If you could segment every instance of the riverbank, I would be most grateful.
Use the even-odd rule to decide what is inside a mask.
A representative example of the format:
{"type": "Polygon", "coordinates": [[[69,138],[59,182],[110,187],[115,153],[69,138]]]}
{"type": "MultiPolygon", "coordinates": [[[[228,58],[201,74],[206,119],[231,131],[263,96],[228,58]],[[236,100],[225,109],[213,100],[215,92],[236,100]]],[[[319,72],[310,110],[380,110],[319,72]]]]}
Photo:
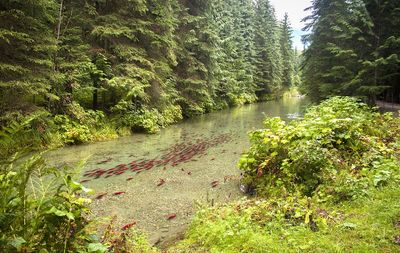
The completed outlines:
{"type": "Polygon", "coordinates": [[[261,127],[263,119],[267,116],[274,117],[281,117],[288,121],[290,116],[295,114],[300,115],[309,102],[305,99],[297,98],[283,99],[284,100],[252,104],[211,113],[206,115],[188,119],[163,129],[157,135],[137,134],[123,137],[110,141],[67,147],[49,152],[46,156],[50,164],[58,166],[76,164],[83,160],[87,160],[80,174],[80,181],[85,180],[84,185],[96,191],[96,195],[92,196],[93,202],[93,217],[110,216],[116,216],[114,222],[117,229],[132,221],[136,221],[136,226],[149,234],[151,242],[161,246],[176,238],[176,232],[186,230],[188,225],[196,210],[196,203],[225,203],[239,199],[243,196],[238,187],[240,175],[237,165],[240,154],[248,148],[249,144],[247,132],[261,127]],[[172,161],[165,165],[159,166],[153,165],[177,146],[178,149],[172,155],[193,150],[201,150],[201,145],[217,139],[222,136],[230,137],[222,143],[211,146],[203,153],[198,153],[185,162],[176,164],[172,161]],[[83,177],[86,172],[101,169],[110,173],[112,168],[115,173],[110,178],[104,174],[96,179],[92,177],[83,177]],[[144,162],[151,168],[142,170],[133,166],[134,162],[139,163],[144,162]],[[167,220],[166,216],[172,213],[177,215],[173,220],[167,220]],[[96,199],[97,195],[107,193],[104,198],[96,199]],[[121,195],[115,197],[114,192],[125,192],[121,195]],[[129,166],[127,171],[121,164],[129,166]],[[161,179],[166,182],[159,186],[161,179]],[[211,184],[218,180],[217,186],[211,184]]]}
{"type": "MultiPolygon", "coordinates": [[[[90,248],[92,252],[105,252],[110,250],[132,252],[164,252],[279,252],[283,249],[290,251],[371,251],[394,252],[398,249],[399,227],[398,196],[400,146],[399,142],[399,119],[373,112],[349,98],[335,98],[309,110],[303,119],[287,123],[273,116],[281,116],[286,119],[298,112],[301,104],[289,100],[285,104],[273,102],[251,105],[211,114],[174,125],[155,135],[130,136],[107,142],[68,147],[46,153],[50,167],[35,159],[11,166],[1,165],[7,180],[0,181],[3,197],[14,200],[17,192],[9,189],[19,189],[29,181],[12,179],[25,177],[27,171],[34,171],[31,181],[38,187],[34,194],[23,195],[24,202],[9,201],[2,204],[6,214],[25,207],[21,203],[29,203],[28,212],[24,213],[26,221],[22,227],[22,219],[7,219],[2,239],[10,251],[14,246],[19,249],[57,246],[77,249],[90,248]],[[38,233],[35,224],[49,222],[51,218],[53,229],[58,231],[49,244],[47,237],[25,237],[30,233],[38,233]],[[79,161],[86,156],[87,162],[78,176],[80,183],[71,180],[70,170],[53,170],[63,165],[70,165],[79,161]],[[240,171],[245,172],[244,181],[258,197],[243,199],[238,187],[240,171]],[[52,175],[57,172],[56,182],[50,182],[57,190],[54,195],[46,190],[40,177],[52,175]],[[41,195],[56,205],[41,205],[41,195]],[[138,230],[150,235],[150,242],[160,248],[151,247],[143,234],[138,230]],[[255,130],[251,135],[249,144],[247,130],[255,130]],[[90,196],[88,187],[97,191],[90,196]],[[236,166],[241,153],[240,170],[236,166]],[[96,222],[88,224],[88,216],[96,222]],[[79,230],[64,229],[71,226],[79,230]],[[59,182],[63,187],[55,187],[59,182]],[[267,114],[268,119],[261,123],[267,114]],[[105,220],[99,217],[111,217],[105,220]],[[11,168],[13,173],[6,173],[11,168]]],[[[45,230],[39,234],[46,235],[45,230]]]]}
{"type": "Polygon", "coordinates": [[[250,185],[257,197],[214,207],[204,207],[198,211],[183,241],[168,250],[168,252],[337,252],[396,252],[400,250],[400,214],[398,202],[400,195],[398,187],[400,180],[400,121],[389,114],[384,115],[372,111],[365,105],[357,103],[352,98],[333,98],[311,109],[304,115],[304,119],[286,124],[278,119],[266,119],[264,128],[251,134],[251,147],[242,157],[238,167],[245,172],[244,182],[250,185]]]}
{"type": "MultiPolygon", "coordinates": [[[[17,151],[28,149],[32,151],[39,151],[56,149],[61,147],[95,143],[107,141],[134,134],[146,133],[153,134],[158,132],[167,127],[192,118],[200,117],[206,114],[199,114],[193,115],[189,118],[183,118],[180,106],[171,106],[160,112],[155,110],[139,112],[137,115],[130,115],[129,120],[125,117],[108,116],[104,112],[90,110],[86,111],[78,105],[73,103],[69,106],[63,115],[52,115],[48,111],[39,109],[32,113],[24,116],[17,113],[0,119],[7,124],[1,131],[10,138],[0,146],[0,157],[6,158],[17,151]]],[[[271,96],[268,101],[276,101],[283,98],[287,99],[300,97],[296,88],[293,88],[283,93],[271,96]]],[[[213,112],[244,106],[250,103],[239,103],[233,107],[225,107],[221,108],[213,112]]]]}

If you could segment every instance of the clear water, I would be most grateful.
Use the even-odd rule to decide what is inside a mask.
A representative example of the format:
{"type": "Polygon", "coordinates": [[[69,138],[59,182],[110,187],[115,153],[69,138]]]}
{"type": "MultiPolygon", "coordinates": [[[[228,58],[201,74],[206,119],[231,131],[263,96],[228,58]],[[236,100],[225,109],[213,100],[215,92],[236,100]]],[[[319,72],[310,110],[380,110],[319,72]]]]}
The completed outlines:
{"type": "MultiPolygon", "coordinates": [[[[262,122],[266,116],[279,117],[289,121],[303,111],[308,102],[301,98],[288,98],[283,100],[249,105],[217,112],[190,119],[169,127],[156,135],[136,134],[111,141],[64,148],[47,153],[49,162],[56,165],[73,165],[82,160],[87,160],[82,173],[82,180],[89,180],[84,185],[95,190],[96,194],[92,196],[93,216],[99,217],[107,216],[115,218],[114,224],[118,228],[136,221],[136,226],[146,231],[149,235],[152,242],[162,244],[171,240],[186,228],[195,211],[197,202],[210,204],[231,201],[243,197],[238,186],[240,175],[237,165],[241,153],[249,148],[248,132],[262,127],[262,122]],[[150,159],[163,160],[162,156],[169,152],[177,144],[181,144],[180,149],[195,150],[198,143],[205,143],[201,152],[196,153],[183,162],[169,162],[165,165],[156,166],[147,170],[143,169],[139,174],[130,170],[117,170],[120,174],[105,178],[106,173],[97,179],[90,177],[83,177],[86,172],[100,169],[108,171],[120,164],[129,164],[121,167],[129,167],[130,162],[150,159]],[[219,143],[209,144],[222,135],[227,137],[219,143]],[[106,194],[102,198],[96,199],[100,194],[106,194]],[[117,192],[124,192],[118,196],[113,194],[117,192]]],[[[179,147],[172,153],[180,152],[179,147]]]]}

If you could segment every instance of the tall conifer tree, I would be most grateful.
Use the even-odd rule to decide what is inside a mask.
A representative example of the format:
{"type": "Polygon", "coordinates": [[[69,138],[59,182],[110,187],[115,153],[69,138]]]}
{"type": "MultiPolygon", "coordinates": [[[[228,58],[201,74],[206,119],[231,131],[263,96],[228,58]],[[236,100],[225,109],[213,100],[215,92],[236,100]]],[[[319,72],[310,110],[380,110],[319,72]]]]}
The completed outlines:
{"type": "Polygon", "coordinates": [[[255,79],[257,87],[257,94],[262,100],[265,95],[279,91],[281,89],[282,79],[281,81],[282,73],[282,65],[281,56],[279,48],[279,28],[276,19],[274,10],[269,1],[270,0],[260,0],[256,2],[255,27],[255,37],[256,59],[255,63],[256,69],[255,79]]]}
{"type": "Polygon", "coordinates": [[[294,64],[294,55],[292,39],[292,28],[290,27],[289,18],[286,12],[284,18],[281,23],[280,28],[280,46],[282,61],[283,68],[282,75],[282,83],[283,87],[287,88],[293,86],[294,64]]]}

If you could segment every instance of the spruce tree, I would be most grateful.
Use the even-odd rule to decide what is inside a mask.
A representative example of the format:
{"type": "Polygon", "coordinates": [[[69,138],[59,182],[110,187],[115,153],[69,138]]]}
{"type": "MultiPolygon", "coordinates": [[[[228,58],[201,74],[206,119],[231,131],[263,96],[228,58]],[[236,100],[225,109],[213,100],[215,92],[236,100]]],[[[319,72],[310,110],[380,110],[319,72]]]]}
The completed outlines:
{"type": "Polygon", "coordinates": [[[56,5],[53,1],[41,0],[35,1],[15,0],[11,1],[8,0],[0,2],[0,114],[11,111],[20,111],[24,112],[31,111],[36,103],[43,103],[52,98],[50,91],[51,86],[50,77],[54,67],[52,59],[56,48],[53,33],[54,18],[56,10],[56,5]]]}
{"type": "Polygon", "coordinates": [[[260,0],[256,2],[255,27],[255,42],[256,56],[255,65],[256,67],[255,80],[257,87],[257,96],[262,99],[264,99],[266,95],[277,92],[281,89],[282,79],[281,81],[282,73],[282,65],[281,56],[279,48],[279,29],[275,15],[275,11],[268,0],[260,0]]]}
{"type": "Polygon", "coordinates": [[[290,26],[288,14],[286,12],[280,27],[280,46],[282,61],[283,68],[282,75],[282,83],[283,87],[287,88],[293,86],[294,70],[294,55],[292,39],[292,30],[290,26]]]}
{"type": "Polygon", "coordinates": [[[368,0],[364,0],[366,10],[371,19],[373,36],[370,37],[369,41],[371,48],[368,53],[363,62],[363,68],[359,75],[359,79],[363,82],[360,86],[360,92],[370,97],[374,100],[380,96],[380,98],[388,101],[400,103],[400,14],[400,3],[395,0],[382,0],[376,1],[368,0]]]}
{"type": "MultiPolygon", "coordinates": [[[[309,45],[305,53],[304,84],[303,90],[307,92],[314,100],[322,99],[332,95],[352,95],[354,88],[354,77],[358,74],[360,56],[354,48],[354,38],[360,30],[356,25],[353,15],[353,7],[352,2],[341,0],[315,0],[312,7],[313,13],[306,20],[310,22],[306,29],[311,28],[311,34],[306,37],[306,41],[309,45]]],[[[356,42],[361,45],[367,41],[360,41],[356,42]]]]}
{"type": "Polygon", "coordinates": [[[188,2],[182,1],[178,8],[178,19],[181,21],[176,32],[178,46],[177,53],[177,64],[174,69],[177,77],[176,88],[179,93],[179,97],[177,101],[183,109],[185,117],[195,114],[200,114],[209,111],[213,108],[214,104],[212,96],[213,92],[210,71],[213,66],[211,56],[213,52],[213,38],[208,23],[207,14],[210,9],[210,5],[209,1],[204,1],[188,2]]]}

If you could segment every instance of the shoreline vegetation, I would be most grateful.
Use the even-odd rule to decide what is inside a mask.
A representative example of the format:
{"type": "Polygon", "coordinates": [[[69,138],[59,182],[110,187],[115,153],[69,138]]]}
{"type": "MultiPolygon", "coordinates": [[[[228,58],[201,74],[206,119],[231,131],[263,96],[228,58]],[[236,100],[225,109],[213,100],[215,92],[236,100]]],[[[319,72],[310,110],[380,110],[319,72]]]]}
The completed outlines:
{"type": "Polygon", "coordinates": [[[278,118],[267,118],[264,123],[265,128],[250,133],[251,147],[240,159],[239,168],[245,173],[243,180],[253,192],[253,197],[214,207],[203,206],[197,213],[184,239],[171,248],[168,252],[336,252],[396,252],[400,250],[400,212],[398,200],[400,196],[398,185],[400,181],[400,119],[395,117],[390,113],[381,114],[353,98],[334,97],[308,109],[303,118],[287,123],[278,118]]]}
{"type": "Polygon", "coordinates": [[[198,1],[176,0],[1,0],[0,8],[0,252],[83,252],[200,252],[400,252],[400,246],[400,118],[368,107],[380,101],[400,104],[400,0],[313,0],[309,9],[310,15],[304,18],[304,51],[293,49],[291,25],[287,14],[279,21],[269,0],[204,0],[198,1]],[[287,122],[277,118],[265,118],[264,128],[250,133],[251,148],[241,157],[238,167],[244,172],[243,181],[252,197],[213,207],[205,205],[199,209],[183,239],[163,250],[152,247],[132,222],[120,228],[114,228],[112,220],[106,221],[106,230],[98,233],[100,220],[88,220],[91,190],[75,181],[74,168],[56,168],[45,165],[41,151],[60,147],[107,140],[137,132],[155,133],[161,129],[184,119],[224,109],[292,95],[299,96],[299,92],[318,104],[309,108],[303,118],[287,122]]]}
{"type": "MultiPolygon", "coordinates": [[[[162,252],[280,252],[284,250],[290,252],[306,251],[321,252],[353,251],[372,252],[395,252],[400,248],[400,210],[398,204],[400,176],[400,120],[389,113],[382,114],[351,97],[334,97],[308,109],[303,118],[286,123],[278,118],[267,118],[264,123],[265,127],[250,133],[251,147],[241,158],[238,166],[245,174],[243,181],[255,196],[230,203],[211,207],[205,205],[200,207],[183,239],[166,248],[162,252]]],[[[44,252],[53,252],[60,248],[80,252],[161,252],[161,250],[151,246],[143,233],[135,229],[133,224],[127,224],[122,230],[112,226],[112,220],[102,235],[96,233],[99,220],[90,221],[85,218],[90,200],[85,198],[91,191],[73,180],[70,169],[47,168],[41,157],[36,155],[19,164],[12,159],[1,166],[0,185],[2,196],[0,221],[2,233],[0,246],[3,252],[23,252],[40,249],[44,252]],[[49,184],[44,178],[55,178],[49,184]]]]}
{"type": "Polygon", "coordinates": [[[251,0],[207,1],[112,0],[102,1],[52,0],[29,1],[21,0],[9,1],[0,2],[0,124],[8,134],[17,133],[14,141],[1,148],[1,156],[7,156],[22,147],[34,148],[38,146],[58,147],[67,144],[77,144],[113,138],[117,136],[140,131],[151,133],[186,118],[222,109],[269,99],[278,96],[290,87],[299,84],[300,78],[299,74],[300,54],[292,48],[292,31],[287,14],[282,20],[278,20],[270,3],[264,0],[255,6],[251,0]],[[25,129],[13,129],[17,124],[25,129]]]}
{"type": "MultiPolygon", "coordinates": [[[[0,145],[0,157],[6,157],[21,149],[28,149],[32,151],[40,151],[58,148],[69,145],[77,145],[112,140],[123,136],[132,135],[136,133],[143,133],[154,134],[162,129],[186,119],[179,116],[170,121],[164,123],[160,125],[154,126],[152,121],[142,128],[131,129],[128,127],[118,127],[114,120],[108,117],[100,111],[82,111],[78,119],[73,119],[65,115],[57,115],[53,117],[48,113],[44,111],[38,111],[33,114],[15,121],[2,129],[2,134],[6,137],[0,145]]],[[[288,98],[294,96],[296,97],[301,96],[297,88],[293,87],[279,95],[269,98],[269,100],[278,99],[284,97],[288,98]]],[[[167,113],[171,115],[175,113],[171,111],[167,113]]],[[[265,99],[263,102],[269,101],[265,99]]]]}

